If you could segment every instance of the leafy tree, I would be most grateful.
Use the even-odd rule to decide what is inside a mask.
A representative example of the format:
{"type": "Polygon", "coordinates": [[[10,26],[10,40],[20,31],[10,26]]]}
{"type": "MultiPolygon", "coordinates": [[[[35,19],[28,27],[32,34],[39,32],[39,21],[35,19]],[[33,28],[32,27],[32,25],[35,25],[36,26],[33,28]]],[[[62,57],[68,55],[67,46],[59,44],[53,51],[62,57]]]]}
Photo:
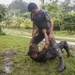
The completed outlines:
{"type": "MultiPolygon", "coordinates": [[[[4,20],[5,19],[5,15],[6,11],[5,9],[6,9],[4,5],[0,4],[0,22],[4,20]]],[[[0,28],[0,35],[5,35],[4,31],[3,33],[1,27],[1,25],[0,28]]]]}
{"type": "Polygon", "coordinates": [[[70,11],[75,10],[75,0],[64,0],[64,2],[62,2],[61,1],[60,6],[63,11],[72,12],[70,11]]]}
{"type": "Polygon", "coordinates": [[[25,20],[21,17],[14,17],[11,19],[12,23],[11,21],[11,26],[9,27],[15,27],[20,28],[21,23],[25,20]]]}
{"type": "Polygon", "coordinates": [[[63,23],[64,29],[69,30],[71,33],[71,31],[75,31],[75,12],[71,13],[73,12],[69,13],[64,16],[63,23]]]}
{"type": "Polygon", "coordinates": [[[27,20],[26,18],[22,24],[23,25],[25,29],[32,29],[32,24],[31,20],[27,18],[27,20]]]}
{"type": "Polygon", "coordinates": [[[46,6],[45,1],[46,0],[40,0],[41,4],[40,5],[41,8],[45,9],[46,6]]]}
{"type": "Polygon", "coordinates": [[[27,12],[27,3],[25,1],[21,0],[13,0],[11,4],[9,4],[7,11],[15,15],[20,14],[27,12]]]}
{"type": "Polygon", "coordinates": [[[6,9],[4,5],[0,4],[0,21],[2,21],[5,17],[6,9]]]}
{"type": "Polygon", "coordinates": [[[49,0],[51,4],[58,4],[59,0],[49,0]]]}
{"type": "Polygon", "coordinates": [[[72,2],[72,10],[75,11],[75,0],[71,0],[72,2]]]}

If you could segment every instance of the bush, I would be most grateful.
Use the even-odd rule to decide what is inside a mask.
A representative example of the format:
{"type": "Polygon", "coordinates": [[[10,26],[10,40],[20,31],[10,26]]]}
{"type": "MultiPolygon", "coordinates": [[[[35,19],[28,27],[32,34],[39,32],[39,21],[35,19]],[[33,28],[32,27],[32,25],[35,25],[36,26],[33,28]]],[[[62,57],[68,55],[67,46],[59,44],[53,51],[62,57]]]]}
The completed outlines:
{"type": "Polygon", "coordinates": [[[59,25],[59,21],[60,23],[59,19],[56,19],[55,17],[54,22],[54,30],[60,30],[59,25]]]}
{"type": "Polygon", "coordinates": [[[52,19],[54,20],[54,30],[62,30],[63,28],[62,24],[62,20],[58,18],[56,18],[52,19]]]}
{"type": "MultiPolygon", "coordinates": [[[[61,29],[67,30],[71,32],[71,31],[75,31],[75,12],[70,12],[68,13],[62,16],[64,17],[62,19],[56,18],[52,19],[54,20],[54,30],[63,30],[61,29]]],[[[61,18],[61,17],[60,16],[60,18],[61,18]]]]}
{"type": "Polygon", "coordinates": [[[27,18],[28,19],[25,19],[23,23],[20,25],[26,29],[31,29],[32,28],[32,24],[31,20],[27,18]]]}
{"type": "Polygon", "coordinates": [[[63,25],[65,30],[74,31],[75,31],[75,13],[69,13],[66,15],[65,16],[63,20],[63,25]]]}
{"type": "Polygon", "coordinates": [[[7,35],[3,32],[0,32],[0,35],[7,35]]]}

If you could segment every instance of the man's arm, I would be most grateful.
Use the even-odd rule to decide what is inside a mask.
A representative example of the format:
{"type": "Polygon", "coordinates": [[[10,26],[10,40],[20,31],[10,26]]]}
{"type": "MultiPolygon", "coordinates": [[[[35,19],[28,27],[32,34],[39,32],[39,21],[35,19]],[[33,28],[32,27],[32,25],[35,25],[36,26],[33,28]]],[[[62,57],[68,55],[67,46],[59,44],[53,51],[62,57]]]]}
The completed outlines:
{"type": "Polygon", "coordinates": [[[51,18],[49,22],[50,24],[50,29],[49,40],[51,41],[53,37],[53,31],[54,25],[52,20],[51,18]]]}
{"type": "Polygon", "coordinates": [[[33,23],[32,33],[32,37],[30,41],[30,45],[32,45],[32,43],[36,34],[35,28],[35,24],[33,23]]]}
{"type": "Polygon", "coordinates": [[[49,14],[47,14],[49,13],[45,11],[44,13],[46,21],[50,23],[50,29],[49,40],[51,41],[53,37],[53,22],[49,14]]]}
{"type": "Polygon", "coordinates": [[[33,36],[35,29],[35,25],[33,21],[32,33],[32,37],[33,36]]]}

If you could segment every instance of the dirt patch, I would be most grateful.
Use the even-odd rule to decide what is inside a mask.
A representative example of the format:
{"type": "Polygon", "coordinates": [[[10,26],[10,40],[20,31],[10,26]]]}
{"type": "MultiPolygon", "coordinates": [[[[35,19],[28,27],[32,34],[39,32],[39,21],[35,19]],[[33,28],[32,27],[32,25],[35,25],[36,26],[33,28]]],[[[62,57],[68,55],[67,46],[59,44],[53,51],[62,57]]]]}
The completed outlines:
{"type": "Polygon", "coordinates": [[[3,56],[3,62],[2,67],[4,72],[7,73],[11,73],[14,69],[13,65],[13,61],[10,60],[12,56],[13,57],[15,54],[17,53],[15,53],[11,50],[7,50],[7,51],[3,53],[2,58],[3,56]]]}

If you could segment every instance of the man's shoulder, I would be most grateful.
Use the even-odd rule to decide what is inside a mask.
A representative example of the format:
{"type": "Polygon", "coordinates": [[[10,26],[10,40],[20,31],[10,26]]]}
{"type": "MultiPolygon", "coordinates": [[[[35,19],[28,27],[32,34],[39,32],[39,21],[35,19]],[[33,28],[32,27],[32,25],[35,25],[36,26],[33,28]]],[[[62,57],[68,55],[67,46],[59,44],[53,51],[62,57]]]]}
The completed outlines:
{"type": "Polygon", "coordinates": [[[44,9],[40,9],[41,12],[45,13],[49,12],[48,11],[44,9]]]}
{"type": "Polygon", "coordinates": [[[40,9],[40,12],[43,13],[48,12],[46,10],[42,9],[40,9]]]}

